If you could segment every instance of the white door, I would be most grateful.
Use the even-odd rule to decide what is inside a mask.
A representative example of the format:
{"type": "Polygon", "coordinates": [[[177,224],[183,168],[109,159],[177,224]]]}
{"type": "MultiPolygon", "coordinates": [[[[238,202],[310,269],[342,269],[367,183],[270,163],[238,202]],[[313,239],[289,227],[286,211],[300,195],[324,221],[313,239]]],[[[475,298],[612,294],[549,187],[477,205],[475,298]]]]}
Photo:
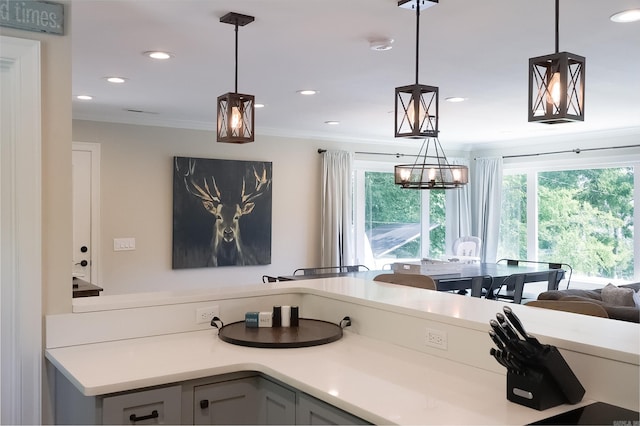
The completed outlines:
{"type": "Polygon", "coordinates": [[[73,234],[72,275],[94,284],[99,285],[98,269],[99,229],[99,176],[100,144],[74,142],[72,156],[73,208],[73,234]]]}

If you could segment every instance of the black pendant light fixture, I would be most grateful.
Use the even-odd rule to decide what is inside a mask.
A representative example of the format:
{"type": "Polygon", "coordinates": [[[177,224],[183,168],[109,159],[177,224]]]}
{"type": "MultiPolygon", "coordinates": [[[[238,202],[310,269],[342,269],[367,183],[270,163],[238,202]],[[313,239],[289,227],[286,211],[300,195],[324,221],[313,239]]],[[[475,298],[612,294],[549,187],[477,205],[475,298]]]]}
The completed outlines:
{"type": "Polygon", "coordinates": [[[238,27],[246,25],[254,21],[255,17],[231,12],[220,18],[220,22],[233,25],[235,26],[235,91],[224,94],[217,98],[217,141],[229,143],[245,143],[254,141],[254,118],[255,104],[253,95],[242,94],[238,93],[238,27]]]}
{"type": "Polygon", "coordinates": [[[415,84],[395,88],[395,137],[421,138],[438,136],[438,87],[418,84],[419,70],[419,32],[420,10],[437,4],[439,0],[400,0],[397,6],[416,11],[416,39],[415,62],[415,84]]]}
{"type": "Polygon", "coordinates": [[[559,52],[559,0],[555,0],[555,53],[529,59],[529,96],[528,121],[550,124],[564,123],[584,120],[585,72],[585,57],[566,52],[559,52]]]}
{"type": "Polygon", "coordinates": [[[416,11],[416,27],[415,84],[395,88],[395,137],[402,137],[420,139],[424,138],[420,151],[413,164],[396,165],[394,169],[395,184],[406,189],[449,189],[458,188],[468,183],[468,167],[460,165],[450,165],[438,139],[438,87],[418,84],[419,46],[419,32],[420,10],[436,5],[439,0],[399,0],[397,6],[416,11]]]}

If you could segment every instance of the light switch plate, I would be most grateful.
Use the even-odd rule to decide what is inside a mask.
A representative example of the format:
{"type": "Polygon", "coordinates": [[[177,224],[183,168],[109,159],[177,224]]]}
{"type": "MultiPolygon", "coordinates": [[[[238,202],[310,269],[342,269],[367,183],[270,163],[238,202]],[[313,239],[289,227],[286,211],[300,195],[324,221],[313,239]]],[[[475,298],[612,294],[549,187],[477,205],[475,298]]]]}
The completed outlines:
{"type": "Polygon", "coordinates": [[[136,243],[135,238],[131,237],[127,238],[114,238],[114,251],[120,251],[135,250],[135,247],[136,243]]]}

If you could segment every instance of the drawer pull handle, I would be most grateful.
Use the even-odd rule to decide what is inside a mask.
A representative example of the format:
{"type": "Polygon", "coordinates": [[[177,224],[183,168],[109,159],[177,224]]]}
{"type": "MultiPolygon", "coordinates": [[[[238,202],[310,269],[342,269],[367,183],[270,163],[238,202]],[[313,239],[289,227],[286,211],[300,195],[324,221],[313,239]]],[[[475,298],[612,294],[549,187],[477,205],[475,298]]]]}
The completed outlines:
{"type": "Polygon", "coordinates": [[[136,414],[131,414],[129,418],[132,422],[142,421],[157,418],[159,417],[159,414],[157,410],[153,410],[149,415],[137,417],[136,414]]]}
{"type": "Polygon", "coordinates": [[[209,400],[201,400],[200,403],[200,407],[201,409],[205,409],[208,408],[209,404],[209,400]]]}

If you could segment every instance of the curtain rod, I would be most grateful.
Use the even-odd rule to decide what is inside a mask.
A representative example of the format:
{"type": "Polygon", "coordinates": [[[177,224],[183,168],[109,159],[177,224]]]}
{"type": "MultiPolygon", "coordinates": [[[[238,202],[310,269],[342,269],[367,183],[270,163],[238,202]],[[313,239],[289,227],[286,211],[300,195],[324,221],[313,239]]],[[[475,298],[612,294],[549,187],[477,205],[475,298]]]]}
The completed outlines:
{"type": "MultiPolygon", "coordinates": [[[[356,151],[353,153],[358,154],[374,155],[391,156],[395,156],[396,158],[405,157],[416,157],[419,155],[415,154],[391,153],[375,152],[368,152],[356,151]]],[[[321,154],[327,151],[326,149],[318,148],[317,153],[321,154]]]]}
{"type": "Polygon", "coordinates": [[[590,148],[582,149],[578,148],[569,150],[554,151],[538,153],[513,155],[502,156],[503,159],[511,158],[528,157],[536,156],[557,154],[566,153],[574,153],[579,154],[582,152],[603,150],[620,149],[629,148],[640,147],[637,143],[636,145],[629,145],[609,147],[590,148]]]}
{"type": "MultiPolygon", "coordinates": [[[[581,149],[579,148],[569,150],[553,151],[537,153],[527,154],[507,155],[501,157],[504,159],[512,158],[529,157],[558,154],[567,153],[574,153],[579,154],[583,152],[604,150],[621,149],[640,147],[640,144],[635,144],[633,145],[628,145],[608,147],[590,148],[581,149]]],[[[390,153],[376,152],[369,152],[355,151],[355,154],[377,155],[390,156],[395,156],[396,158],[405,157],[417,157],[417,154],[390,153]]],[[[319,147],[317,151],[320,155],[328,150],[319,147]]]]}

